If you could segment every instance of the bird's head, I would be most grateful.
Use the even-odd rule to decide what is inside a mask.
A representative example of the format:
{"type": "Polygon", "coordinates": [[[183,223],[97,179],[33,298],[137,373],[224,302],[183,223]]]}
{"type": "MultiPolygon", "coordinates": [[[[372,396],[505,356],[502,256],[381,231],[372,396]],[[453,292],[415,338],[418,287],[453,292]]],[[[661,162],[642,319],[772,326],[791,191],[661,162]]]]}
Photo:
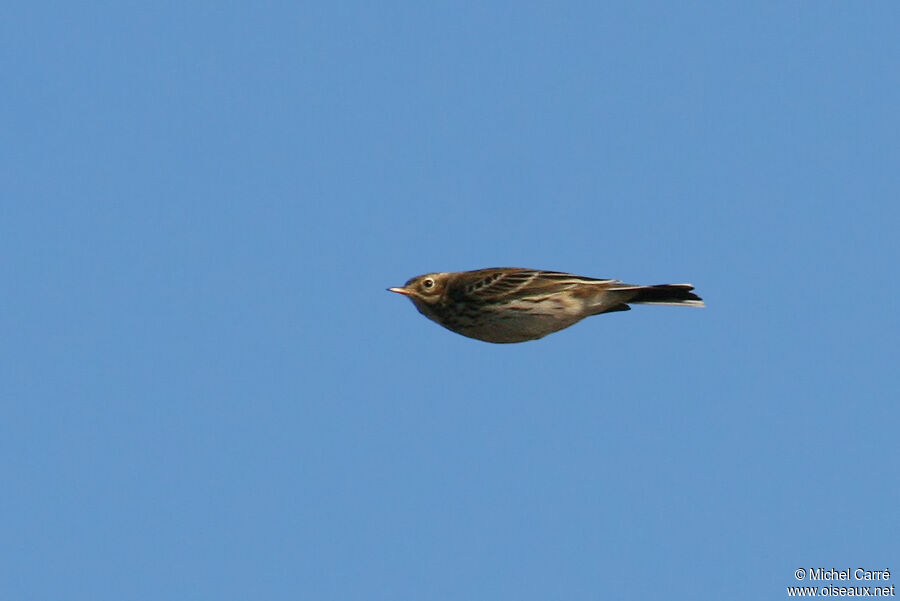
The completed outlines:
{"type": "Polygon", "coordinates": [[[420,308],[435,305],[440,301],[444,294],[451,274],[447,273],[431,273],[414,277],[407,281],[403,287],[393,287],[388,289],[389,291],[408,296],[416,306],[420,308]]]}

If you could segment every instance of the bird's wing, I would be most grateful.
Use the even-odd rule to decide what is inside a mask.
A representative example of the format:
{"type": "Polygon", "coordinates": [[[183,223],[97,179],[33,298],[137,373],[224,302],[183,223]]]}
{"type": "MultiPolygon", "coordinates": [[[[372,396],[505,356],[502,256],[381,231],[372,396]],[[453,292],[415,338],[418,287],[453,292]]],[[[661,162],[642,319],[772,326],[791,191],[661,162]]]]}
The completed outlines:
{"type": "Polygon", "coordinates": [[[486,301],[498,300],[517,296],[550,294],[570,289],[582,285],[611,285],[619,280],[589,278],[566,273],[525,269],[499,268],[482,270],[469,275],[470,281],[465,282],[463,293],[470,298],[486,301]]]}

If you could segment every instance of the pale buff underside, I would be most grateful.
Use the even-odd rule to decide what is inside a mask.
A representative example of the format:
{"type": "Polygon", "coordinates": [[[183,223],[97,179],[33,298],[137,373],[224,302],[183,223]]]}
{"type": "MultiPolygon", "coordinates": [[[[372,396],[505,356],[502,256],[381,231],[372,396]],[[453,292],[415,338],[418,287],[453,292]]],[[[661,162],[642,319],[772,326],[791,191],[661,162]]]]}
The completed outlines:
{"type": "Polygon", "coordinates": [[[555,294],[539,299],[532,299],[528,301],[513,300],[503,306],[500,310],[486,312],[475,325],[472,319],[460,315],[454,325],[444,324],[427,310],[421,312],[434,321],[465,336],[495,343],[512,343],[538,339],[552,333],[568,327],[589,316],[605,309],[602,299],[596,297],[589,303],[568,294],[555,294]]]}

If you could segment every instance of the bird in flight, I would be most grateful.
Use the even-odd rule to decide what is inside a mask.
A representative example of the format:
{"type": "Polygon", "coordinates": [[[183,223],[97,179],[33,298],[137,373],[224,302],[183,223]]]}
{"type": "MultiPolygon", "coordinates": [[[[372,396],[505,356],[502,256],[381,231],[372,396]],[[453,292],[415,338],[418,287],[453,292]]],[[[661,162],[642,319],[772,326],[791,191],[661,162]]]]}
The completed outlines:
{"type": "Polygon", "coordinates": [[[705,307],[703,300],[693,292],[692,284],[631,285],[615,279],[596,279],[566,273],[519,268],[488,268],[474,271],[431,273],[410,278],[403,287],[393,287],[388,290],[408,297],[422,314],[444,327],[461,335],[492,343],[515,343],[538,339],[568,327],[589,316],[631,310],[629,304],[639,304],[705,307]]]}

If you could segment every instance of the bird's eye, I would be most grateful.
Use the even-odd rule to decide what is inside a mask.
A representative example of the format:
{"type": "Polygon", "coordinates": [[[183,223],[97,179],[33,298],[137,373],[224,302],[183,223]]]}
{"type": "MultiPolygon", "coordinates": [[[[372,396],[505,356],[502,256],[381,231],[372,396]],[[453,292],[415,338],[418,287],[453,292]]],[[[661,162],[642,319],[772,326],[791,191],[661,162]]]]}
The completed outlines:
{"type": "Polygon", "coordinates": [[[433,279],[431,278],[427,278],[423,280],[422,285],[426,290],[429,290],[433,288],[435,283],[433,279]]]}

